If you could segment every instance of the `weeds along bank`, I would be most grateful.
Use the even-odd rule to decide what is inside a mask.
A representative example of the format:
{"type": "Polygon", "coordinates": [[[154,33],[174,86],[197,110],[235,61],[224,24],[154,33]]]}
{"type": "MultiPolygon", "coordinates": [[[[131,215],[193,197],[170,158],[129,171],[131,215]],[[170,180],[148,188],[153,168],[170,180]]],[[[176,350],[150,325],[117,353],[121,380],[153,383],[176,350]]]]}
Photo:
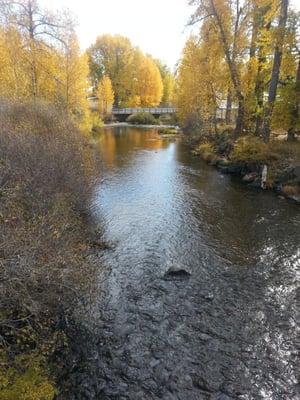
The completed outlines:
{"type": "Polygon", "coordinates": [[[241,136],[236,142],[233,138],[233,129],[229,127],[219,127],[217,132],[210,133],[210,129],[205,129],[205,134],[199,134],[203,129],[199,128],[192,134],[186,136],[187,142],[192,146],[194,155],[199,156],[210,165],[215,166],[223,173],[236,175],[240,177],[243,182],[252,188],[273,190],[279,195],[300,203],[300,142],[296,140],[291,142],[279,140],[274,137],[268,143],[264,143],[262,139],[251,135],[247,135],[241,136]]]}
{"type": "Polygon", "coordinates": [[[86,313],[86,305],[92,298],[95,288],[95,273],[98,266],[90,244],[97,234],[89,222],[89,204],[95,180],[96,159],[85,138],[63,114],[46,104],[29,104],[17,105],[1,102],[0,109],[0,233],[1,238],[0,253],[0,336],[1,343],[0,382],[0,400],[19,399],[53,399],[57,390],[55,381],[59,378],[58,354],[61,361],[71,345],[67,326],[80,320],[81,309],[86,313]]]}

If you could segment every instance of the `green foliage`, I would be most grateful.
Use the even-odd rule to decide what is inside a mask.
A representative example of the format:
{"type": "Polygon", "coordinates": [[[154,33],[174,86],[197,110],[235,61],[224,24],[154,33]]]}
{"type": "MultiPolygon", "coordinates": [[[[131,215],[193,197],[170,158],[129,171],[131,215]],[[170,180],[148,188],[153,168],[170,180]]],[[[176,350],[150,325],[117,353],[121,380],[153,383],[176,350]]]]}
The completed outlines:
{"type": "Polygon", "coordinates": [[[177,135],[179,133],[177,129],[167,128],[165,129],[164,129],[161,131],[160,132],[161,134],[166,135],[177,135]]]}
{"type": "Polygon", "coordinates": [[[265,143],[261,140],[257,138],[253,137],[241,137],[236,143],[233,150],[230,155],[230,159],[235,162],[248,163],[263,163],[268,164],[274,160],[278,159],[278,155],[271,150],[270,146],[265,143]]]}
{"type": "Polygon", "coordinates": [[[53,384],[49,378],[42,359],[34,354],[24,356],[19,356],[15,358],[13,366],[8,367],[5,362],[4,365],[8,368],[3,368],[3,362],[0,370],[0,400],[53,400],[56,393],[56,390],[53,384]]]}
{"type": "Polygon", "coordinates": [[[158,125],[159,123],[159,122],[152,114],[148,113],[140,112],[142,113],[138,113],[130,115],[127,119],[127,122],[132,124],[141,125],[158,125]]]}

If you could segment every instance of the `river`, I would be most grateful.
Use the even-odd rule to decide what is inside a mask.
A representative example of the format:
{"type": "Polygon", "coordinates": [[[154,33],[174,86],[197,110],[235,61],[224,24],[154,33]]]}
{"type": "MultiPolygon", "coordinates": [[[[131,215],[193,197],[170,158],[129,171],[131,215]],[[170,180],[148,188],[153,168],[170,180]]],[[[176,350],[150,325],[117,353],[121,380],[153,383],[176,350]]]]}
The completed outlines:
{"type": "Polygon", "coordinates": [[[165,400],[207,400],[255,399],[286,400],[299,399],[297,343],[300,339],[296,305],[300,260],[300,210],[298,206],[279,199],[271,193],[252,191],[230,176],[223,175],[191,155],[189,149],[180,142],[161,139],[156,131],[122,127],[105,129],[98,139],[96,145],[102,159],[101,182],[97,191],[93,208],[95,215],[103,226],[105,240],[112,244],[112,248],[104,252],[101,261],[110,271],[103,287],[102,316],[102,335],[97,352],[97,387],[94,391],[96,399],[165,400]],[[170,270],[186,270],[188,273],[166,274],[170,270]]]}

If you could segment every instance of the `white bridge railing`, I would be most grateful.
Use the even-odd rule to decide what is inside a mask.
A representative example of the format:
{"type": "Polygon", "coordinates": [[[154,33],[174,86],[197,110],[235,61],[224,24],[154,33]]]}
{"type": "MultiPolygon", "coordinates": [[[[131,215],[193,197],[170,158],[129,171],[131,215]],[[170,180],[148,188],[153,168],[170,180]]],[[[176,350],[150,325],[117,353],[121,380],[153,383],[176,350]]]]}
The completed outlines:
{"type": "Polygon", "coordinates": [[[177,112],[177,108],[171,107],[167,107],[165,108],[120,108],[122,109],[114,108],[112,110],[112,114],[118,115],[119,114],[127,114],[129,115],[137,113],[141,113],[160,114],[173,114],[177,112]]]}

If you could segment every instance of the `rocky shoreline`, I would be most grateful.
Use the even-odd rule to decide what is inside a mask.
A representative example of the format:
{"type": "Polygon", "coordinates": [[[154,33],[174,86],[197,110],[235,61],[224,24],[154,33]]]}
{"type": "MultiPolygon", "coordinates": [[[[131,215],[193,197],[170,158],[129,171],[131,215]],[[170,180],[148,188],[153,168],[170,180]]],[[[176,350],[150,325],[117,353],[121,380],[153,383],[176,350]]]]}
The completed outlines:
{"type": "MultiPolygon", "coordinates": [[[[283,171],[276,171],[276,176],[272,183],[263,179],[263,169],[268,168],[265,164],[253,165],[232,162],[224,157],[215,157],[211,159],[207,159],[204,157],[200,156],[208,164],[218,169],[221,173],[236,176],[240,178],[242,183],[246,184],[250,188],[260,190],[270,190],[277,194],[282,199],[287,199],[295,203],[300,204],[300,194],[294,190],[295,185],[300,187],[300,165],[291,165],[283,171]]],[[[198,157],[200,155],[194,152],[198,157]]]]}

